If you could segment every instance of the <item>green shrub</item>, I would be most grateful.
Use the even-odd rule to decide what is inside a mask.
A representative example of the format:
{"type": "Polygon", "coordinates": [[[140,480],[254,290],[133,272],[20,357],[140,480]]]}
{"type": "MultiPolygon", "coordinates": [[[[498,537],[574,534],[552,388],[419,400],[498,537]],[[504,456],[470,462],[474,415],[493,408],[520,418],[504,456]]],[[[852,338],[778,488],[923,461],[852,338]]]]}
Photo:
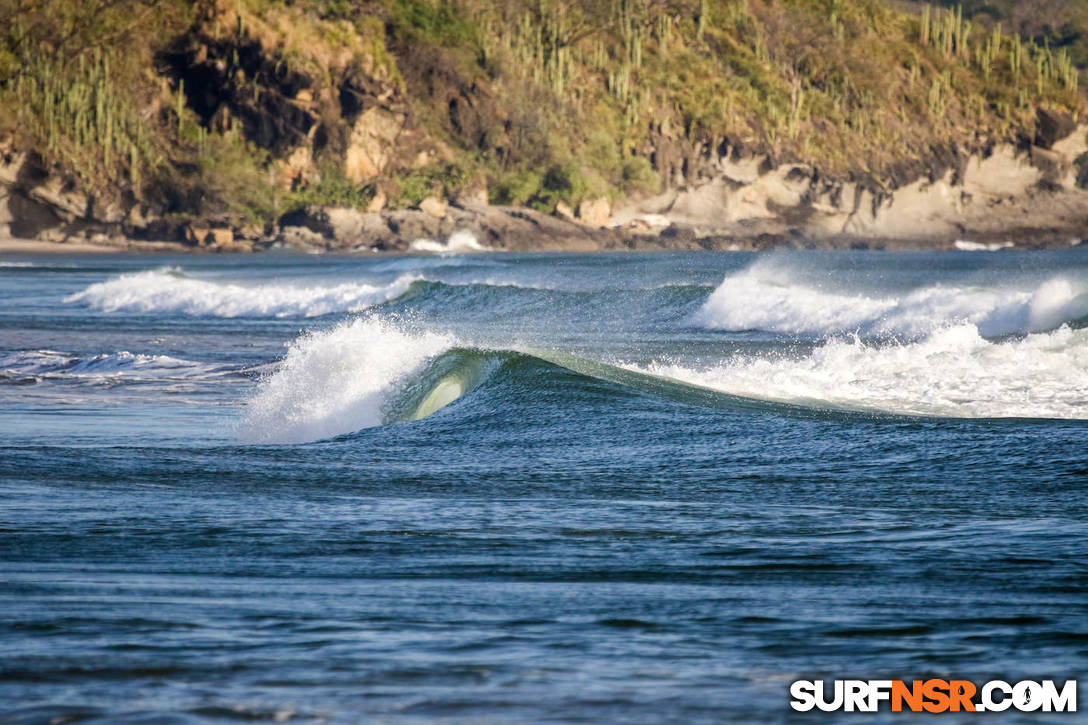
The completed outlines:
{"type": "Polygon", "coordinates": [[[404,208],[415,208],[428,196],[448,196],[459,190],[467,183],[469,175],[465,168],[457,164],[433,165],[394,176],[392,180],[399,193],[394,193],[390,200],[393,206],[404,208]]]}
{"type": "Polygon", "coordinates": [[[638,192],[654,193],[660,191],[661,185],[661,178],[648,159],[640,156],[628,158],[624,163],[622,169],[622,185],[625,193],[638,192]]]}
{"type": "Polygon", "coordinates": [[[265,225],[277,214],[277,197],[266,170],[267,154],[234,134],[216,134],[207,134],[203,143],[199,163],[198,182],[199,202],[195,211],[203,216],[224,218],[235,225],[248,224],[265,225]]]}
{"type": "Polygon", "coordinates": [[[392,7],[391,28],[394,34],[399,38],[410,43],[418,43],[422,42],[449,47],[459,47],[475,45],[475,34],[473,25],[464,18],[463,12],[458,12],[447,2],[438,3],[425,0],[396,0],[392,7]]]}
{"type": "Polygon", "coordinates": [[[541,188],[542,175],[533,169],[504,177],[490,189],[490,200],[492,204],[517,206],[526,204],[530,199],[538,194],[541,188]]]}
{"type": "Polygon", "coordinates": [[[324,206],[347,207],[365,210],[373,199],[377,189],[374,184],[358,185],[346,177],[339,164],[327,164],[322,166],[319,179],[312,183],[287,195],[284,206],[284,211],[290,211],[307,205],[324,206]]]}

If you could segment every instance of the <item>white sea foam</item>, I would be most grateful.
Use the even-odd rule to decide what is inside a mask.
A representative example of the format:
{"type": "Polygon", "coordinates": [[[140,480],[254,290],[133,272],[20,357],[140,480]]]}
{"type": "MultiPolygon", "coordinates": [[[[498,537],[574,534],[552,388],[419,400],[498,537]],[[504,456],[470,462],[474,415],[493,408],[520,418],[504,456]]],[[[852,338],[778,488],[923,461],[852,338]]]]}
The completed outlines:
{"type": "Polygon", "coordinates": [[[985,337],[1050,330],[1088,314],[1088,292],[1083,285],[1058,276],[1036,286],[1003,288],[976,286],[930,286],[899,294],[869,294],[821,289],[796,282],[788,271],[757,264],[743,271],[726,277],[691,319],[693,323],[709,328],[734,331],[759,330],[779,333],[823,336],[854,332],[866,335],[917,337],[944,327],[963,324],[973,324],[985,337]]]}
{"type": "Polygon", "coordinates": [[[94,284],[82,291],[65,298],[64,302],[79,304],[106,312],[170,313],[193,316],[232,317],[278,317],[301,316],[310,317],[339,312],[360,311],[395,298],[406,292],[416,276],[404,275],[389,283],[348,282],[339,284],[306,286],[286,283],[266,283],[255,285],[245,285],[196,279],[184,276],[178,268],[164,268],[121,276],[104,282],[94,284]]]}
{"type": "Polygon", "coordinates": [[[277,371],[262,381],[255,395],[249,402],[238,432],[243,441],[255,443],[296,443],[318,440],[382,424],[382,408],[399,383],[418,369],[429,359],[453,347],[455,341],[450,335],[408,331],[389,321],[371,317],[353,320],[326,331],[307,334],[292,343],[277,371]]]}
{"type": "Polygon", "coordinates": [[[956,240],[953,245],[957,250],[964,251],[985,251],[992,252],[1015,247],[1012,242],[989,243],[982,243],[965,240],[956,240]]]}
{"type": "Polygon", "coordinates": [[[480,244],[473,233],[464,229],[453,233],[445,244],[429,239],[417,239],[410,244],[410,249],[414,251],[443,254],[454,254],[468,252],[491,251],[490,247],[480,244]]]}
{"type": "Polygon", "coordinates": [[[973,325],[965,324],[938,330],[922,340],[905,344],[871,345],[858,339],[829,341],[806,357],[739,357],[699,369],[665,363],[624,367],[659,376],[670,378],[740,396],[823,407],[871,410],[902,414],[953,417],[1030,417],[1088,419],[1088,330],[1064,328],[1001,342],[986,341],[973,325]]]}
{"type": "Polygon", "coordinates": [[[162,355],[137,354],[126,351],[82,356],[53,350],[34,350],[13,352],[0,355],[0,378],[70,379],[77,381],[106,381],[114,379],[136,379],[141,380],[206,378],[236,373],[235,369],[162,355]]]}
{"type": "Polygon", "coordinates": [[[37,266],[36,264],[29,262],[20,262],[4,261],[0,261],[0,268],[33,268],[37,266]]]}

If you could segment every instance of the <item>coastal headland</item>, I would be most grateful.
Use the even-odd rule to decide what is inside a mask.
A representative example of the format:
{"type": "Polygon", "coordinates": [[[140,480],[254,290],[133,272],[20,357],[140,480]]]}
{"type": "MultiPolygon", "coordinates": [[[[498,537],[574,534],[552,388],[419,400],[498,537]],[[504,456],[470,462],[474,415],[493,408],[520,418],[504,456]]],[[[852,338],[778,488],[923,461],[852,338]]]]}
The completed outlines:
{"type": "Polygon", "coordinates": [[[349,0],[295,3],[130,0],[99,5],[52,0],[5,10],[14,29],[0,44],[0,240],[26,239],[57,247],[1,240],[1,249],[247,252],[286,247],[307,251],[371,253],[451,248],[549,250],[841,248],[918,249],[1070,246],[1088,238],[1088,108],[1080,82],[1088,57],[1088,11],[1063,9],[1061,37],[995,5],[986,12],[881,0],[518,2],[497,6],[466,0],[349,0]]]}

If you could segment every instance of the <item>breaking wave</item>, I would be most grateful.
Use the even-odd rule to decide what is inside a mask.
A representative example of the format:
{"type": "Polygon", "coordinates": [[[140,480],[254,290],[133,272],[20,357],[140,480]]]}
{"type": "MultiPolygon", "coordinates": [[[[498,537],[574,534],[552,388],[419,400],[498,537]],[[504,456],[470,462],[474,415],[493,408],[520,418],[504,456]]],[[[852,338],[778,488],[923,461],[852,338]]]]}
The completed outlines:
{"type": "Polygon", "coordinates": [[[665,363],[625,366],[629,369],[738,396],[814,407],[876,411],[895,414],[967,418],[993,418],[1006,417],[1088,419],[1088,329],[1073,330],[1068,327],[1000,342],[985,339],[974,325],[965,324],[938,330],[921,341],[880,345],[867,343],[858,338],[828,341],[805,357],[766,357],[738,356],[713,365],[694,367],[665,363]]]}
{"type": "Polygon", "coordinates": [[[81,292],[66,297],[64,301],[108,312],[163,313],[227,318],[240,317],[312,317],[341,312],[356,312],[387,302],[405,293],[418,276],[404,275],[386,284],[353,282],[330,285],[305,286],[285,283],[268,283],[250,286],[194,279],[186,276],[176,267],[123,275],[104,282],[93,284],[81,292]]]}
{"type": "Polygon", "coordinates": [[[492,251],[490,247],[480,244],[474,235],[468,231],[459,231],[451,234],[445,244],[429,239],[420,239],[413,241],[410,245],[411,251],[434,253],[443,255],[470,252],[492,251]]]}
{"type": "Polygon", "coordinates": [[[796,283],[789,272],[756,265],[725,278],[693,316],[692,322],[705,328],[732,331],[754,330],[821,337],[847,333],[885,337],[919,337],[945,327],[970,324],[984,337],[1047,331],[1088,315],[1088,291],[1084,284],[1057,276],[1032,288],[1001,288],[978,286],[930,286],[899,294],[867,294],[826,290],[796,283]]]}
{"type": "MultiPolygon", "coordinates": [[[[988,341],[970,324],[943,329],[918,342],[875,345],[858,339],[829,341],[805,356],[737,356],[699,366],[661,362],[644,364],[604,361],[549,350],[476,348],[449,334],[409,330],[391,320],[367,316],[326,331],[306,334],[294,342],[276,371],[261,381],[238,427],[239,438],[251,444],[303,443],[351,433],[362,429],[423,418],[476,389],[507,363],[520,362],[507,368],[521,376],[517,385],[571,385],[579,375],[689,404],[750,409],[782,404],[810,409],[953,418],[1033,418],[1088,419],[1088,329],[1061,328],[1001,342],[988,341]],[[578,375],[547,376],[541,374],[541,365],[563,368],[578,375]]],[[[485,405],[503,406],[503,397],[489,383],[485,405]]]]}
{"type": "Polygon", "coordinates": [[[453,348],[457,341],[450,335],[405,330],[392,321],[367,316],[347,322],[325,331],[305,334],[290,345],[286,356],[275,372],[261,381],[255,395],[249,402],[238,431],[244,441],[254,443],[296,443],[322,439],[390,422],[389,406],[409,377],[427,361],[453,348]]]}

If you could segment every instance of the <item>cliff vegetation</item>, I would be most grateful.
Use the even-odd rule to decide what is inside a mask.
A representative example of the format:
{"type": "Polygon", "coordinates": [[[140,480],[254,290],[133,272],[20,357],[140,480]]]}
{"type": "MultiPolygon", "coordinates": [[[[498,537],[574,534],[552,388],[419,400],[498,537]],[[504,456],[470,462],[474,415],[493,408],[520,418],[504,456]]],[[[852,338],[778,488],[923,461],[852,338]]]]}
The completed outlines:
{"type": "Polygon", "coordinates": [[[953,6],[868,0],[460,0],[3,0],[0,12],[0,150],[34,160],[17,173],[60,174],[70,188],[83,190],[96,219],[116,221],[130,233],[167,235],[194,218],[257,235],[303,205],[331,205],[371,209],[415,207],[431,197],[527,206],[548,214],[660,191],[706,177],[714,159],[762,154],[777,161],[802,161],[827,178],[864,178],[887,188],[910,182],[960,149],[982,149],[1000,142],[1044,145],[1054,126],[1078,121],[1085,109],[1080,70],[1088,61],[1088,13],[1081,2],[1055,0],[1049,25],[1016,12],[1020,3],[998,0],[953,6]]]}

